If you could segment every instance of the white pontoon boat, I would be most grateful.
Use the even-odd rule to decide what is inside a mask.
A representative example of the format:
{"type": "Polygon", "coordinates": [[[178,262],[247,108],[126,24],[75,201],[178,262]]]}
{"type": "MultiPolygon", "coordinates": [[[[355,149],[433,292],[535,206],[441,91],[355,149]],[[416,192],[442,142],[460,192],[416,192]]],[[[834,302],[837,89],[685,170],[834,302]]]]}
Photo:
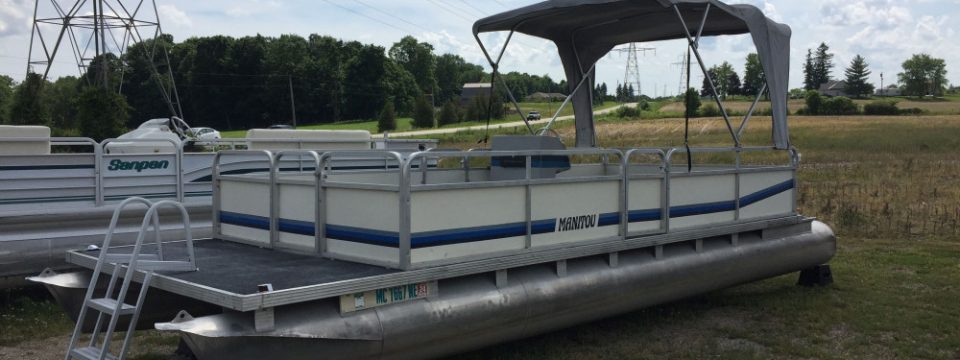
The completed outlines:
{"type": "MultiPolygon", "coordinates": [[[[801,270],[806,282],[828,282],[826,263],[835,254],[835,239],[828,226],[796,213],[796,174],[799,157],[788,141],[786,103],[790,29],[769,19],[751,5],[727,5],[716,0],[554,0],[479,19],[473,33],[501,31],[518,32],[553,40],[565,68],[576,115],[576,147],[568,149],[557,138],[542,136],[495,137],[487,151],[424,151],[405,156],[391,151],[221,151],[213,161],[212,239],[162,243],[147,233],[160,226],[152,214],[160,208],[181,206],[172,202],[152,203],[134,247],[111,247],[108,238],[100,249],[69,251],[67,261],[89,269],[109,290],[98,292],[94,279],[80,305],[80,319],[95,318],[94,332],[109,340],[121,316],[134,329],[139,315],[165,311],[150,307],[144,292],[128,291],[140,284],[169,296],[220,306],[219,314],[167,313],[171,321],[155,324],[157,330],[176,331],[199,359],[430,358],[475,349],[722,288],[801,270]],[[696,46],[701,36],[751,33],[766,73],[773,112],[772,146],[746,147],[727,117],[733,147],[596,149],[590,97],[594,63],[617,44],[684,38],[702,66],[696,46]],[[358,172],[331,168],[337,160],[375,157],[398,163],[400,167],[358,172]],[[219,170],[232,159],[256,157],[271,164],[269,173],[229,174],[219,170]],[[282,160],[294,157],[310,159],[312,171],[280,172],[282,160]],[[746,159],[756,151],[781,155],[779,164],[752,163],[746,159]],[[704,163],[702,153],[728,154],[733,161],[704,163]],[[437,167],[421,166],[435,160],[437,167]]],[[[79,326],[67,354],[84,359],[100,357],[109,344],[76,342],[79,326]]],[[[59,292],[60,275],[44,274],[35,278],[59,292]]],[[[487,57],[496,70],[499,57],[487,57]]],[[[133,198],[127,204],[150,204],[133,198]]],[[[121,358],[129,345],[129,336],[124,342],[121,358]]]]}

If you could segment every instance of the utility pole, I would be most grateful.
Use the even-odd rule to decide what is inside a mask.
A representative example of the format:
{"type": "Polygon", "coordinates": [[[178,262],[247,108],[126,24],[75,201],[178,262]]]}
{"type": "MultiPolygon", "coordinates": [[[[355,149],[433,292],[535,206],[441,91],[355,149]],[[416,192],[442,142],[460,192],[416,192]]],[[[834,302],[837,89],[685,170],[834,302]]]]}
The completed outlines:
{"type": "Polygon", "coordinates": [[[884,95],[885,90],[884,85],[884,76],[882,72],[881,71],[880,78],[881,76],[881,81],[880,96],[883,97],[884,95]]]}
{"type": "Polygon", "coordinates": [[[292,75],[288,75],[288,85],[290,97],[290,102],[292,118],[292,125],[295,129],[297,127],[296,108],[295,109],[294,95],[292,83],[292,75]]]}

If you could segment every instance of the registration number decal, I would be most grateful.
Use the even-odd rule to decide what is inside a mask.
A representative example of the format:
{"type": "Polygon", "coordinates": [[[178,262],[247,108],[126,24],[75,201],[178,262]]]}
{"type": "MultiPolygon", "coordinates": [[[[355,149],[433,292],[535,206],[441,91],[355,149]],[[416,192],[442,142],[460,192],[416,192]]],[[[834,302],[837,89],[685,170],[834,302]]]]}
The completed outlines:
{"type": "Polygon", "coordinates": [[[380,306],[428,297],[436,294],[436,282],[428,282],[390,287],[344,295],[340,296],[340,305],[341,313],[347,313],[380,306]]]}

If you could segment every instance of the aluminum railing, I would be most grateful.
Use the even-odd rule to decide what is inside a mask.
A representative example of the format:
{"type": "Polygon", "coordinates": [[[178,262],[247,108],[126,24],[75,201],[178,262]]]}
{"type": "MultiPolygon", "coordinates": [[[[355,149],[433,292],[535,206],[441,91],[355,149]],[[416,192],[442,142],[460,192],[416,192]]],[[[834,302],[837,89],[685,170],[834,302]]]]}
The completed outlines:
{"type": "MultiPolygon", "coordinates": [[[[168,197],[183,202],[186,195],[184,180],[184,154],[195,154],[184,150],[188,144],[187,140],[179,143],[171,139],[125,139],[111,138],[100,142],[84,137],[0,137],[0,142],[29,142],[40,141],[49,143],[50,147],[85,146],[92,148],[92,152],[79,154],[92,156],[92,174],[77,181],[75,185],[66,184],[59,189],[69,188],[90,191],[89,200],[76,200],[81,202],[88,201],[94,206],[102,206],[107,202],[115,199],[106,199],[108,190],[129,187],[163,187],[168,186],[176,188],[168,197]],[[174,174],[156,175],[151,178],[166,177],[175,177],[175,181],[146,184],[139,183],[131,184],[110,184],[108,178],[114,177],[121,178],[125,176],[106,176],[104,158],[108,156],[124,157],[129,156],[171,156],[174,174]],[[121,154],[109,154],[110,144],[125,143],[160,144],[159,152],[151,153],[121,154]]],[[[240,144],[246,145],[249,141],[296,144],[300,147],[312,145],[351,143],[364,142],[372,145],[393,143],[406,144],[426,144],[434,146],[438,140],[390,139],[351,140],[325,139],[253,139],[239,138],[234,139],[201,140],[197,142],[208,146],[217,147],[224,144],[234,148],[240,144]]],[[[80,156],[76,153],[55,153],[50,156],[80,156]]],[[[45,153],[35,155],[0,155],[0,160],[7,156],[45,156],[45,153]]],[[[63,179],[59,177],[36,177],[35,180],[63,179]]],[[[17,188],[0,188],[0,191],[17,191],[17,188]]],[[[42,188],[31,188],[21,190],[42,190],[42,188]]],[[[18,178],[17,181],[26,181],[31,179],[18,178]]],[[[149,194],[136,194],[136,196],[145,196],[149,194]]]]}
{"type": "MultiPolygon", "coordinates": [[[[685,148],[658,149],[654,148],[636,148],[623,151],[614,149],[588,149],[521,151],[461,151],[439,150],[415,152],[405,158],[400,153],[388,151],[331,151],[320,154],[302,151],[260,152],[271,159],[271,173],[268,180],[271,185],[271,246],[277,243],[278,202],[276,198],[279,175],[277,168],[280,159],[285,156],[312,156],[316,165],[312,171],[316,191],[315,226],[316,246],[311,250],[322,256],[329,255],[326,243],[325,226],[326,190],[332,188],[365,189],[396,191],[399,196],[399,268],[410,268],[411,234],[410,201],[412,192],[465,188],[488,188],[518,186],[525,186],[525,221],[527,225],[526,248],[530,247],[532,216],[531,186],[539,184],[567,183],[601,181],[618,181],[620,190],[618,207],[620,215],[618,237],[624,240],[631,236],[670,232],[670,190],[671,176],[706,176],[731,174],[735,176],[737,204],[735,219],[739,219],[739,174],[749,172],[791,170],[795,179],[799,156],[795,149],[786,150],[791,162],[785,165],[743,167],[742,152],[781,151],[770,147],[691,148],[690,153],[731,153],[736,159],[732,167],[718,168],[700,168],[690,172],[672,170],[672,156],[687,152],[685,148]],[[658,230],[643,232],[629,232],[629,183],[637,179],[661,179],[660,226],[658,230]],[[377,158],[395,161],[401,166],[396,172],[396,183],[351,183],[329,177],[337,172],[330,167],[331,162],[338,159],[366,159],[377,158]],[[595,156],[600,158],[590,164],[601,167],[603,171],[599,174],[540,179],[532,177],[533,159],[541,156],[595,156]],[[524,177],[519,179],[476,182],[469,173],[478,169],[470,166],[471,158],[524,157],[524,177]],[[463,181],[430,181],[429,173],[442,171],[463,171],[463,181]],[[452,168],[418,166],[425,161],[439,161],[444,158],[460,159],[461,166],[452,168]],[[644,155],[653,159],[643,163],[635,162],[644,155]],[[636,171],[636,165],[649,166],[648,170],[636,171]],[[617,161],[611,162],[610,157],[616,157],[617,161]]],[[[250,154],[250,151],[223,151],[223,155],[250,154]]],[[[214,207],[216,212],[219,200],[219,188],[215,187],[214,207]]],[[[215,182],[219,179],[219,166],[215,164],[215,182]]],[[[797,191],[794,187],[793,204],[795,209],[797,191]]],[[[219,234],[219,228],[215,226],[215,234],[219,234]]],[[[219,154],[214,164],[219,163],[219,154]]],[[[395,172],[392,168],[384,172],[395,172]]]]}

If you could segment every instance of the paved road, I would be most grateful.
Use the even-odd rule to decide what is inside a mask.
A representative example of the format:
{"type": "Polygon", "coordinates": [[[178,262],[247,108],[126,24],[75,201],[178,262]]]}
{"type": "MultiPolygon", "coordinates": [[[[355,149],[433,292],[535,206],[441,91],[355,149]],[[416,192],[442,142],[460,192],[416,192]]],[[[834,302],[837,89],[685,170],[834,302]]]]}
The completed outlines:
{"type": "MultiPolygon", "coordinates": [[[[486,128],[486,125],[477,125],[473,126],[422,130],[389,133],[389,137],[405,137],[444,134],[454,133],[463,130],[482,130],[486,128]]],[[[494,124],[490,124],[490,129],[507,128],[512,128],[525,126],[525,122],[520,121],[510,122],[494,124]]],[[[627,103],[596,111],[595,110],[594,115],[600,115],[613,112],[623,106],[635,106],[637,103],[627,103]]],[[[547,118],[530,122],[531,125],[540,124],[546,124],[551,119],[547,118]]],[[[573,119],[573,115],[557,117],[557,121],[565,121],[573,119]]],[[[373,134],[372,137],[377,138],[381,138],[383,134],[373,134]]]]}

